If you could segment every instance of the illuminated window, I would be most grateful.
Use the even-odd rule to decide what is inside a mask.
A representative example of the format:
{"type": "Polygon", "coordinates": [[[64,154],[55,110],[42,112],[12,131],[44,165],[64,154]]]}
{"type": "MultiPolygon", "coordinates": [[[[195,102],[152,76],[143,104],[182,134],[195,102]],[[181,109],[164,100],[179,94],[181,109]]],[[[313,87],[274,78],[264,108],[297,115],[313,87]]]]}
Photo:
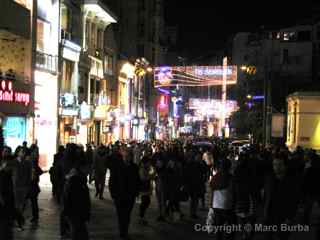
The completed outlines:
{"type": "Polygon", "coordinates": [[[32,0],[15,0],[13,1],[21,5],[30,10],[31,10],[32,4],[32,0]]]}
{"type": "Polygon", "coordinates": [[[285,32],[284,34],[283,32],[283,40],[285,41],[289,41],[289,33],[285,32]]]}
{"type": "Polygon", "coordinates": [[[96,42],[97,36],[96,36],[97,34],[97,28],[95,24],[93,23],[91,23],[91,42],[90,46],[94,48],[92,49],[97,49],[97,40],[96,42]]]}
{"type": "Polygon", "coordinates": [[[71,35],[72,31],[71,29],[72,21],[72,14],[71,10],[66,6],[67,5],[61,4],[61,14],[60,19],[62,34],[62,38],[71,39],[71,35]]]}
{"type": "Polygon", "coordinates": [[[48,44],[48,40],[50,40],[51,32],[51,27],[50,23],[48,23],[40,19],[37,19],[37,50],[42,52],[46,52],[46,46],[47,48],[46,43],[48,44]]]}
{"type": "Polygon", "coordinates": [[[105,73],[110,74],[108,75],[113,75],[114,68],[113,65],[114,67],[113,60],[114,62],[113,56],[109,55],[107,55],[105,56],[104,67],[105,73]]]}
{"type": "Polygon", "coordinates": [[[86,27],[85,32],[86,30],[85,34],[86,40],[86,47],[89,48],[90,48],[91,44],[90,46],[90,41],[91,27],[91,23],[88,21],[86,21],[86,27]]]}
{"type": "Polygon", "coordinates": [[[103,49],[104,41],[103,35],[103,31],[102,29],[98,29],[97,32],[97,37],[96,41],[97,40],[96,44],[97,48],[102,49],[103,49]]]}
{"type": "Polygon", "coordinates": [[[67,92],[71,92],[72,72],[73,74],[73,62],[66,60],[64,60],[63,63],[62,77],[61,82],[61,92],[65,93],[67,92]]]}

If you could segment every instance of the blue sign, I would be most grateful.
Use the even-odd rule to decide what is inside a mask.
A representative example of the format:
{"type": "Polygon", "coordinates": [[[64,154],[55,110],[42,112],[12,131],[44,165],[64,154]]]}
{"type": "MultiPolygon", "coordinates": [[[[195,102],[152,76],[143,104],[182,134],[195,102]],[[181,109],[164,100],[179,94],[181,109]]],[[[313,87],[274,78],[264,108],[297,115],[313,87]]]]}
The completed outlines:
{"type": "Polygon", "coordinates": [[[263,100],[264,98],[264,96],[263,95],[259,95],[257,96],[253,96],[252,99],[255,100],[263,100]]]}

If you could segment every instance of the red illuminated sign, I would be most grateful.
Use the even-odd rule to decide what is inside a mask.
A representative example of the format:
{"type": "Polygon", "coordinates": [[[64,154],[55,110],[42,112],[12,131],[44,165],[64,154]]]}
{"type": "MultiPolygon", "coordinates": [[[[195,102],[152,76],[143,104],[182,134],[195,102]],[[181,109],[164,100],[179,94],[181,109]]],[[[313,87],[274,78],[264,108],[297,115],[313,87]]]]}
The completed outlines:
{"type": "Polygon", "coordinates": [[[30,102],[30,93],[28,93],[16,91],[13,88],[13,84],[11,81],[5,80],[1,80],[0,89],[0,102],[16,103],[26,105],[24,106],[28,106],[30,102]]]}

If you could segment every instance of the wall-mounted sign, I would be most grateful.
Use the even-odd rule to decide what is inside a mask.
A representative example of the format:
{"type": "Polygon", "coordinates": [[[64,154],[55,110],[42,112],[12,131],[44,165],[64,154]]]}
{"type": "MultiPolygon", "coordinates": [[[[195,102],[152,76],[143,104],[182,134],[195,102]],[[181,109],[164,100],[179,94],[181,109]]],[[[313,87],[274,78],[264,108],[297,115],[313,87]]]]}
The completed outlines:
{"type": "Polygon", "coordinates": [[[91,118],[91,110],[90,105],[88,105],[85,101],[81,104],[80,109],[80,116],[81,120],[86,120],[91,118]]]}
{"type": "Polygon", "coordinates": [[[70,109],[60,108],[60,112],[59,110],[60,115],[67,116],[78,116],[79,112],[78,109],[70,109]]]}
{"type": "Polygon", "coordinates": [[[75,107],[77,102],[76,100],[76,96],[74,94],[70,93],[65,93],[60,96],[60,105],[65,108],[75,107]]]}
{"type": "Polygon", "coordinates": [[[14,84],[13,82],[6,80],[1,80],[0,87],[0,102],[14,103],[21,104],[25,106],[28,106],[30,103],[30,93],[24,92],[16,91],[13,86],[14,84]]]}

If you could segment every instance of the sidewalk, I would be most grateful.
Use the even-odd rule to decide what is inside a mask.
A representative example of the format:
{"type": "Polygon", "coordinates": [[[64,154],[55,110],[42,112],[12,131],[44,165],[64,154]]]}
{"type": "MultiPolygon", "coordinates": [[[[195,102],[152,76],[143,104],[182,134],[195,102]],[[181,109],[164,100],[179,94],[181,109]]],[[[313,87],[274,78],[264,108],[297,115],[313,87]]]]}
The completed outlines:
{"type": "MultiPolygon", "coordinates": [[[[138,218],[139,204],[135,204],[132,216],[131,226],[129,232],[133,240],[172,240],[210,240],[215,239],[215,235],[204,232],[197,232],[195,229],[195,224],[205,225],[207,211],[199,211],[200,220],[190,220],[188,216],[189,210],[189,203],[183,203],[181,208],[186,216],[186,220],[172,223],[160,223],[156,221],[158,215],[157,211],[155,198],[152,198],[152,202],[147,214],[147,219],[149,219],[149,226],[143,226],[138,223],[138,218]]],[[[24,232],[15,232],[15,239],[20,240],[59,240],[59,208],[51,196],[51,188],[45,178],[41,178],[42,184],[42,191],[39,198],[40,216],[39,226],[36,227],[29,223],[31,218],[29,204],[25,213],[26,219],[26,224],[24,232]]],[[[118,239],[117,219],[114,207],[107,188],[105,191],[105,200],[99,200],[94,197],[94,186],[90,185],[92,204],[92,217],[89,226],[90,240],[118,239]]],[[[314,236],[314,226],[311,226],[311,231],[307,232],[295,233],[291,235],[290,240],[317,240],[314,236]]],[[[262,239],[262,234],[260,233],[255,236],[254,240],[258,240],[262,239]]],[[[317,220],[313,216],[312,223],[316,223],[317,220]]],[[[316,211],[318,216],[319,210],[317,207],[316,211]]]]}

